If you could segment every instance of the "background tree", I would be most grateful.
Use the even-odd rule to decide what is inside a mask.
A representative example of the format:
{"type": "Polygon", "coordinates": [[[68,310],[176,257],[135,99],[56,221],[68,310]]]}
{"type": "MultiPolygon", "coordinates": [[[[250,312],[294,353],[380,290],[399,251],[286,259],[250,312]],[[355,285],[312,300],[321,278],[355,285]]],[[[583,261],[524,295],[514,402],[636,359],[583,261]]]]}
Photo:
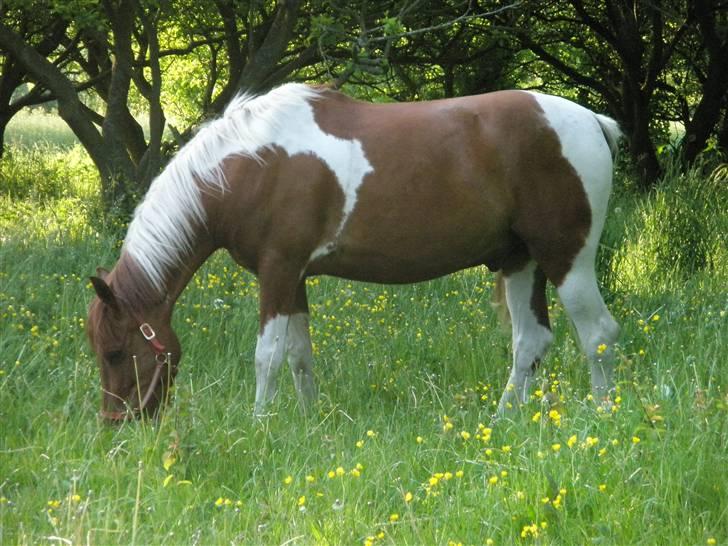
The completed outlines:
{"type": "Polygon", "coordinates": [[[727,89],[728,83],[728,3],[724,0],[687,0],[640,2],[633,0],[521,0],[510,3],[493,0],[377,0],[360,2],[283,0],[0,0],[0,140],[10,118],[25,106],[55,99],[59,114],[81,141],[101,174],[103,200],[108,206],[126,200],[130,205],[158,173],[170,150],[190,137],[193,127],[209,116],[219,114],[235,92],[260,92],[290,79],[348,86],[349,91],[375,99],[412,100],[470,94],[505,88],[531,88],[564,95],[615,117],[627,133],[630,154],[642,188],[651,188],[661,175],[657,145],[670,137],[671,121],[685,128],[680,157],[689,164],[707,147],[728,145],[727,89]],[[134,114],[142,112],[147,118],[143,124],[134,114]]]}

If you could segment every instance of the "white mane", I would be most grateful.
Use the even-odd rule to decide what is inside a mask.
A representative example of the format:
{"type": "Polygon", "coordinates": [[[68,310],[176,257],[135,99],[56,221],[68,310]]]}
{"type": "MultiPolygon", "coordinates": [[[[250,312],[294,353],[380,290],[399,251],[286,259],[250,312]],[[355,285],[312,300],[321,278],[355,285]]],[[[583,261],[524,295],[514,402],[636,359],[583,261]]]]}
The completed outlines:
{"type": "Polygon", "coordinates": [[[223,159],[233,155],[244,155],[260,161],[260,152],[273,144],[284,131],[293,131],[296,127],[287,127],[286,120],[299,110],[308,107],[308,101],[319,96],[320,92],[305,85],[292,83],[281,86],[262,96],[239,95],[232,100],[221,117],[203,125],[191,141],[184,146],[151,185],[143,201],[137,208],[127,234],[122,251],[130,255],[155,288],[162,293],[167,272],[180,263],[192,249],[196,227],[207,223],[201,200],[202,191],[209,190],[223,193],[227,186],[222,167],[223,159]]]}

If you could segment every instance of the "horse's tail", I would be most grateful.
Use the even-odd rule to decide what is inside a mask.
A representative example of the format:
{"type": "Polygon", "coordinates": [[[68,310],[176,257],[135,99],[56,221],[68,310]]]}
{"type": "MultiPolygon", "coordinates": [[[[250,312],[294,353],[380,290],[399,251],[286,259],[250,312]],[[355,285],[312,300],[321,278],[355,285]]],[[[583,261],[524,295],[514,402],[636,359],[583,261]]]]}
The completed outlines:
{"type": "Polygon", "coordinates": [[[503,273],[500,270],[496,275],[495,285],[492,293],[491,304],[497,315],[499,320],[503,326],[507,326],[510,324],[511,320],[510,314],[507,306],[505,284],[503,273]]]}
{"type": "Polygon", "coordinates": [[[615,120],[606,116],[599,114],[594,114],[601,128],[610,150],[613,159],[616,159],[618,152],[618,146],[619,142],[623,136],[623,133],[615,120]]]}

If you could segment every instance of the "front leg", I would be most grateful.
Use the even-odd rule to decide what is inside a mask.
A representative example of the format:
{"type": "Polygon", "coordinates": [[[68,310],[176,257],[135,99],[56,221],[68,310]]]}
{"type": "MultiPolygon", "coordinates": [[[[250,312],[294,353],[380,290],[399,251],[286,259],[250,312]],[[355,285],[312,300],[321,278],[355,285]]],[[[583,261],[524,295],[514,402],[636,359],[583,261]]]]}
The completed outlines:
{"type": "Polygon", "coordinates": [[[312,368],[313,358],[308,322],[308,308],[305,291],[305,279],[299,279],[300,271],[296,268],[289,268],[281,263],[260,272],[260,327],[255,354],[256,382],[255,415],[263,415],[267,407],[277,393],[280,368],[287,354],[298,395],[305,404],[316,398],[317,392],[312,368]]]}
{"type": "Polygon", "coordinates": [[[289,321],[287,341],[288,361],[293,377],[295,386],[301,405],[305,410],[317,398],[318,392],[313,371],[313,360],[312,345],[310,335],[308,305],[306,295],[305,279],[301,279],[296,295],[296,308],[289,321]]]}
{"type": "Polygon", "coordinates": [[[256,382],[255,415],[259,416],[264,414],[266,408],[277,392],[278,377],[280,368],[285,356],[287,340],[287,333],[290,320],[288,315],[275,315],[265,321],[261,320],[261,329],[258,336],[255,354],[256,382]]]}

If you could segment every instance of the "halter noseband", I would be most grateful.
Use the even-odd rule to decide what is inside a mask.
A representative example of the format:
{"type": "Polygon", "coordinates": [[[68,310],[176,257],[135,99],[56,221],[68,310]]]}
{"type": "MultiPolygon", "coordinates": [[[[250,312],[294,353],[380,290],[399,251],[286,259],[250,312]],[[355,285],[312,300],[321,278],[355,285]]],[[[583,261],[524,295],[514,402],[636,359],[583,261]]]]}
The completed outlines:
{"type": "MultiPolygon", "coordinates": [[[[132,411],[141,413],[149,402],[161,378],[163,369],[166,364],[171,364],[171,353],[167,352],[164,344],[160,341],[151,325],[147,322],[141,321],[138,317],[134,316],[135,320],[139,323],[139,330],[154,352],[156,364],[152,379],[138,408],[132,411]]],[[[115,421],[122,421],[128,419],[130,415],[129,410],[123,411],[111,411],[101,410],[100,414],[103,418],[115,421]]],[[[136,369],[136,355],[133,355],[133,361],[136,369]]]]}

